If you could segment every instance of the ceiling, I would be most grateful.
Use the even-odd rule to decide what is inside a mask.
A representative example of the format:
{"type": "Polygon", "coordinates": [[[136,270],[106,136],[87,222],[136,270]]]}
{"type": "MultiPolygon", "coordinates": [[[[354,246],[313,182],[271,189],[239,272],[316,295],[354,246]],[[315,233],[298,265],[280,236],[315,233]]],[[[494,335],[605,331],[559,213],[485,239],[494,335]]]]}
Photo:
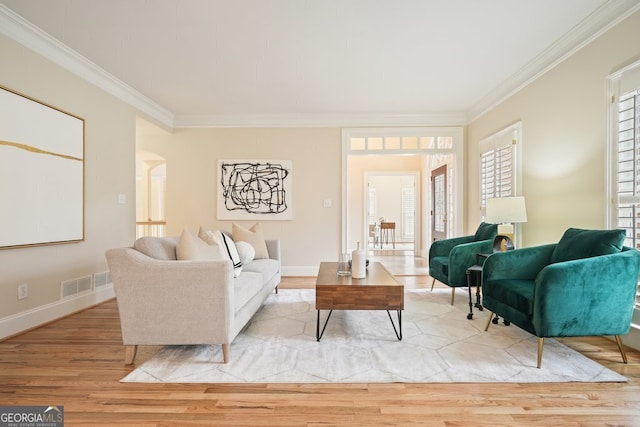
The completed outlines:
{"type": "Polygon", "coordinates": [[[34,37],[46,41],[46,49],[62,52],[44,55],[59,62],[137,106],[154,119],[170,127],[191,126],[280,125],[444,124],[468,122],[606,29],[640,7],[638,0],[207,0],[0,0],[0,23],[4,33],[37,50],[44,49],[32,41],[34,37]]]}

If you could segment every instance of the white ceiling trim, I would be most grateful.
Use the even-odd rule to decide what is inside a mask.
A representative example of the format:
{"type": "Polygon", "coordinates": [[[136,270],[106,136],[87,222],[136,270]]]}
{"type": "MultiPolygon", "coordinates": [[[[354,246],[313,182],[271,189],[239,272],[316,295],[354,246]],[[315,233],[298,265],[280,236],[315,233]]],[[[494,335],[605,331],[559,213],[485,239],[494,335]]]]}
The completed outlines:
{"type": "Polygon", "coordinates": [[[450,113],[416,114],[337,114],[311,115],[300,114],[280,115],[228,115],[206,116],[177,116],[174,124],[175,128],[208,128],[212,127],[231,128],[243,127],[256,128],[275,128],[288,127],[301,128],[324,127],[360,127],[383,126],[464,126],[467,122],[466,114],[455,112],[450,113]]]}
{"type": "Polygon", "coordinates": [[[508,79],[499,87],[492,91],[467,112],[470,123],[485,114],[498,105],[559,64],[626,18],[640,9],[640,4],[635,0],[610,0],[559,40],[540,54],[524,67],[508,79]]]}
{"type": "Polygon", "coordinates": [[[65,69],[93,84],[110,94],[130,105],[169,128],[173,127],[174,114],[115,77],[97,65],[60,42],[9,9],[0,3],[0,30],[3,34],[39,54],[65,69]]]}
{"type": "Polygon", "coordinates": [[[202,115],[178,116],[139,92],[13,12],[5,6],[0,4],[0,32],[121,100],[139,110],[142,114],[168,128],[242,127],[326,127],[463,125],[478,118],[517,92],[625,18],[640,9],[637,0],[610,0],[559,41],[548,48],[526,66],[481,100],[467,112],[457,112],[432,114],[386,115],[354,114],[314,115],[202,115]]]}

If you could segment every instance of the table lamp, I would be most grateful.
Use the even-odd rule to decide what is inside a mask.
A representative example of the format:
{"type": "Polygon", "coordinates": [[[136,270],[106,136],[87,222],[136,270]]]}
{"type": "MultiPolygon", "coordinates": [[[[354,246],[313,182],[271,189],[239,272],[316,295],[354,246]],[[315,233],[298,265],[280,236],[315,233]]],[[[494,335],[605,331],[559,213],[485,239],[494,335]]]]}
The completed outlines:
{"type": "Polygon", "coordinates": [[[485,222],[494,224],[498,224],[497,234],[509,237],[514,242],[514,227],[513,223],[522,223],[527,222],[526,206],[524,197],[518,196],[512,197],[503,197],[487,199],[486,201],[485,222]]]}

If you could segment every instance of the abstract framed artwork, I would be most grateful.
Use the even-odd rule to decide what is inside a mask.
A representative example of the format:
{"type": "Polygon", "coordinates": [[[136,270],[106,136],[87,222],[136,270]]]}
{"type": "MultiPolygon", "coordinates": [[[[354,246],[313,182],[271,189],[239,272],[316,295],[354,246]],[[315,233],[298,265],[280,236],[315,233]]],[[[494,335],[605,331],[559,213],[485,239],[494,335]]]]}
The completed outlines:
{"type": "Polygon", "coordinates": [[[0,196],[6,203],[0,211],[0,248],[7,248],[82,241],[84,237],[84,120],[39,101],[0,86],[0,196]]]}
{"type": "Polygon", "coordinates": [[[288,160],[218,160],[217,217],[220,220],[293,220],[292,191],[292,161],[288,160]]]}

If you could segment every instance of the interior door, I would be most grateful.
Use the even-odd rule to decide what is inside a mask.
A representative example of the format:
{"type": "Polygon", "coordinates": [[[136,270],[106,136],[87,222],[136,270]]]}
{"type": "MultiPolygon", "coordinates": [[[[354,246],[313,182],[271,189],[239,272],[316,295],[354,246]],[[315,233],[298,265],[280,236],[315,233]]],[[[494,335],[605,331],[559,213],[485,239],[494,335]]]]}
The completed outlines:
{"type": "Polygon", "coordinates": [[[444,165],[431,171],[431,187],[432,200],[431,219],[432,228],[431,233],[433,241],[447,238],[447,165],[444,165]]]}

